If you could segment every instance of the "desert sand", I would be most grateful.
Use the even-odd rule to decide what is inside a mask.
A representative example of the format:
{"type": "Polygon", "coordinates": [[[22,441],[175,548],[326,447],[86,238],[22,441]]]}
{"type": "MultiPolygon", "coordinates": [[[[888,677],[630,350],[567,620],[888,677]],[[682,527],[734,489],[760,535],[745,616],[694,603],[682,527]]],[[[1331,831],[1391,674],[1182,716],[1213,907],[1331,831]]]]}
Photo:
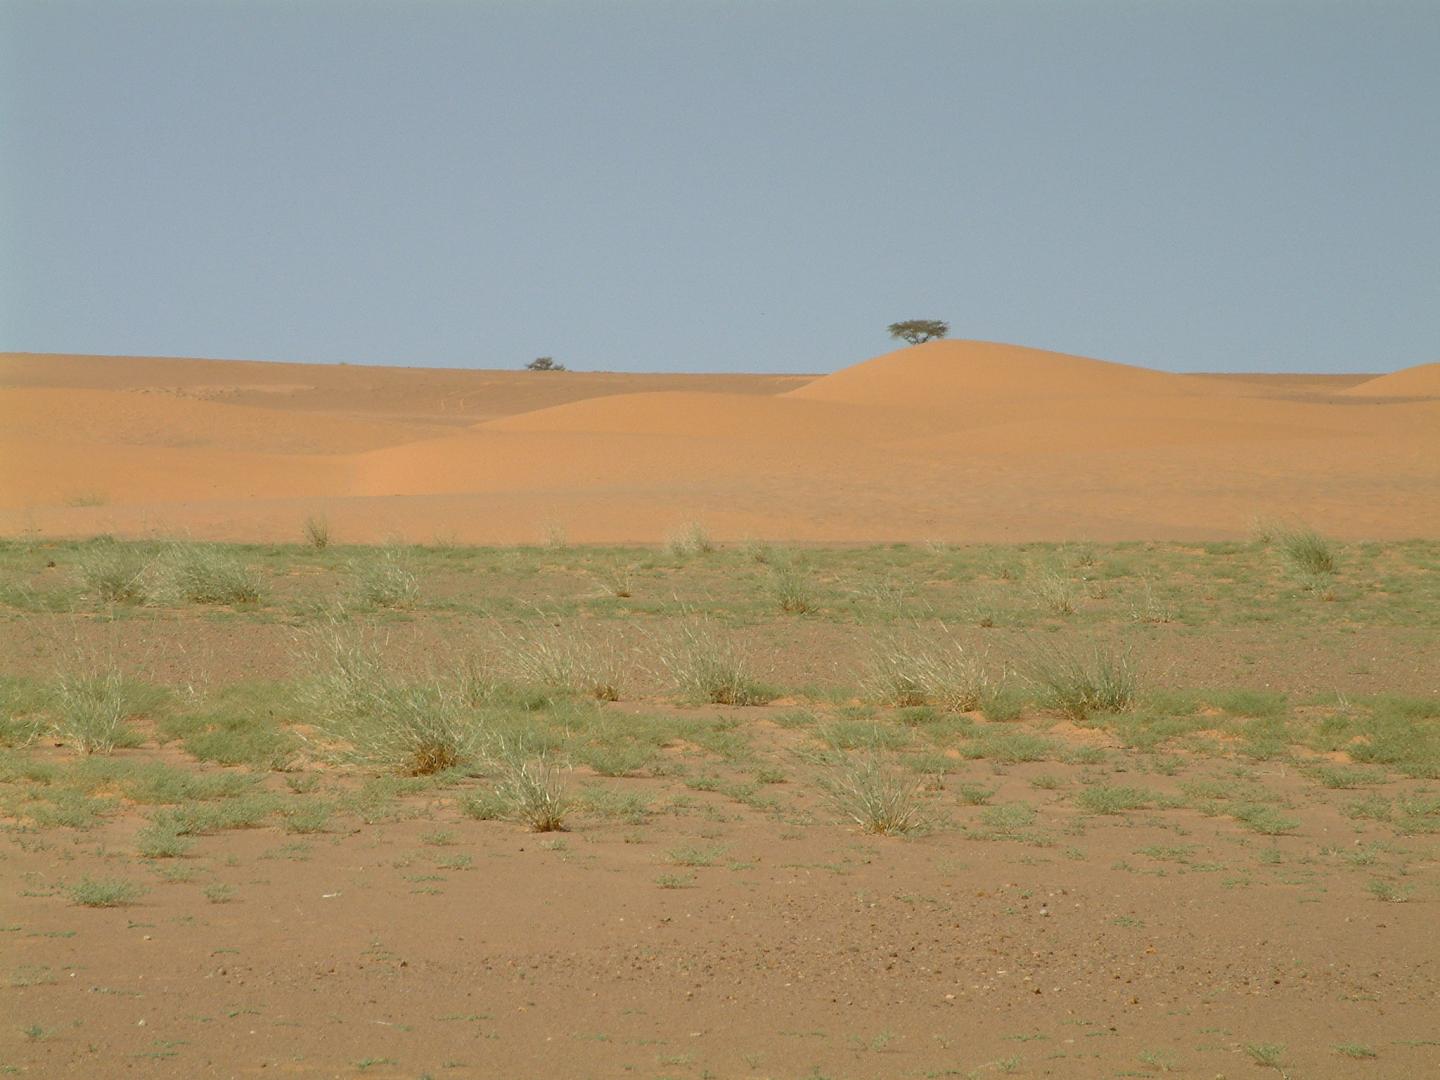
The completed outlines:
{"type": "Polygon", "coordinates": [[[1304,520],[1342,538],[1432,535],[1440,523],[1440,365],[1431,363],[1380,376],[1245,376],[1181,375],[1016,346],[968,341],[940,341],[902,349],[824,376],[533,373],[161,358],[0,354],[0,535],[170,535],[253,541],[294,540],[304,519],[322,513],[346,541],[532,542],[556,526],[573,542],[655,542],[684,521],[699,520],[719,539],[753,536],[796,542],[1220,539],[1246,535],[1258,517],[1304,520]]]}

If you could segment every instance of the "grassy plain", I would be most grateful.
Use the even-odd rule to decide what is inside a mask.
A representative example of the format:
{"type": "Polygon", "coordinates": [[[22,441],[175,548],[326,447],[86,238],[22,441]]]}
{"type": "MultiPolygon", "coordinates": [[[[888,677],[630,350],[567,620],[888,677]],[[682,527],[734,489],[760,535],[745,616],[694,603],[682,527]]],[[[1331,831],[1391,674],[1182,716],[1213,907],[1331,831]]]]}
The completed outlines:
{"type": "Polygon", "coordinates": [[[788,548],[758,541],[717,546],[698,525],[678,525],[664,548],[569,547],[558,530],[533,547],[351,546],[315,518],[291,546],[23,540],[0,543],[0,1071],[22,1076],[211,1075],[786,1077],[1193,1076],[1416,1077],[1437,1069],[1434,909],[1440,891],[1440,541],[1338,545],[1306,530],[1263,529],[1255,542],[788,548]]]}

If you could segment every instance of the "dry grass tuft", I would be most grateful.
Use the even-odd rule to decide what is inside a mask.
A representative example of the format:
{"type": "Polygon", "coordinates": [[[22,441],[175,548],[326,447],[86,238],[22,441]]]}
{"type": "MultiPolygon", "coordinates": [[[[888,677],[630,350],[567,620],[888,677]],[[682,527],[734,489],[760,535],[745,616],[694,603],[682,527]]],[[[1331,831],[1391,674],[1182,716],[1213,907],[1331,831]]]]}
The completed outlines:
{"type": "Polygon", "coordinates": [[[700,523],[692,521],[669,533],[665,540],[665,550],[671,555],[677,557],[690,557],[715,551],[715,545],[709,534],[700,523]]]}
{"type": "Polygon", "coordinates": [[[872,652],[864,685],[868,694],[880,704],[903,707],[926,705],[958,712],[974,711],[997,692],[1000,681],[992,677],[985,664],[956,641],[942,628],[939,636],[927,636],[917,631],[893,634],[881,640],[872,652]]]}
{"type": "Polygon", "coordinates": [[[302,689],[300,699],[315,727],[329,738],[347,744],[350,757],[391,772],[414,776],[442,772],[476,760],[484,743],[485,727],[456,688],[434,682],[401,679],[384,668],[376,643],[333,623],[309,633],[305,649],[306,666],[315,673],[302,689]]]}
{"type": "Polygon", "coordinates": [[[1124,712],[1134,705],[1138,692],[1138,678],[1129,650],[1096,644],[1087,649],[1054,645],[1033,651],[1024,666],[1025,674],[1039,690],[1045,704],[1073,720],[1083,721],[1095,713],[1124,712]]]}
{"type": "Polygon", "coordinates": [[[505,676],[522,684],[580,694],[604,701],[619,701],[626,670],[626,657],[613,634],[570,625],[545,629],[527,636],[499,631],[500,653],[499,668],[505,676]]]}
{"type": "Polygon", "coordinates": [[[926,826],[919,802],[919,792],[923,780],[886,767],[873,757],[867,756],[845,762],[825,784],[830,803],[839,812],[871,834],[896,835],[917,832],[926,826]]]}
{"type": "Polygon", "coordinates": [[[730,639],[722,635],[705,619],[683,623],[673,636],[656,642],[655,656],[661,672],[678,692],[691,699],[707,703],[729,705],[759,705],[773,699],[775,695],[755,678],[745,653],[730,639]]]}

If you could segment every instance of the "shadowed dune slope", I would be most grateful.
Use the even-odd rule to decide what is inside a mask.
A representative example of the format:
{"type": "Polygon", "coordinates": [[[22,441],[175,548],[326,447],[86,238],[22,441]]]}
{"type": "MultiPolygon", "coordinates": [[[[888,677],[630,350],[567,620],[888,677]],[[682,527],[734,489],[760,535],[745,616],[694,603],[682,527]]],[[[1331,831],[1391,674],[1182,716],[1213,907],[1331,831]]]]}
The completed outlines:
{"type": "Polygon", "coordinates": [[[628,435],[676,435],[711,438],[767,439],[844,437],[847,433],[863,436],[878,427],[897,432],[911,419],[899,412],[848,402],[811,401],[784,396],[774,397],[712,393],[659,392],[593,399],[507,418],[477,426],[477,430],[492,432],[565,432],[628,435]]]}
{"type": "Polygon", "coordinates": [[[1440,362],[1418,365],[1366,381],[1345,391],[1349,397],[1440,397],[1440,362]]]}
{"type": "Polygon", "coordinates": [[[426,438],[449,429],[444,425],[396,422],[379,418],[296,412],[163,393],[116,390],[25,388],[0,390],[0,416],[5,418],[4,438],[25,441],[133,445],[179,448],[211,448],[275,454],[347,454],[426,438]]]}

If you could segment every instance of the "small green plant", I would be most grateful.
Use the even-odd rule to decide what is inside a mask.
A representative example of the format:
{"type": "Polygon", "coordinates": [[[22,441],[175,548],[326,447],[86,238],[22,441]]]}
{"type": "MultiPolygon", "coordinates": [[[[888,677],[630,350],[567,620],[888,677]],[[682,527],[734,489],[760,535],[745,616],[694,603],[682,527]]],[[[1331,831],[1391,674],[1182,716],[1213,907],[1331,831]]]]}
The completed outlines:
{"type": "Polygon", "coordinates": [[[1409,900],[1411,892],[1409,888],[1397,886],[1379,879],[1374,879],[1368,883],[1367,888],[1371,895],[1382,902],[1395,903],[1403,903],[1409,900]]]}
{"type": "Polygon", "coordinates": [[[204,887],[202,891],[207,900],[211,903],[218,904],[232,902],[235,896],[235,890],[232,886],[220,883],[213,883],[204,887]]]}
{"type": "Polygon", "coordinates": [[[1095,785],[1084,790],[1076,798],[1077,805],[1088,812],[1101,815],[1116,815],[1150,806],[1155,800],[1154,794],[1137,788],[1123,786],[1095,785]]]}
{"type": "Polygon", "coordinates": [[[282,809],[281,814],[283,827],[286,832],[294,834],[308,834],[324,832],[332,813],[332,807],[328,803],[314,800],[295,803],[282,809]]]}
{"type": "Polygon", "coordinates": [[[667,857],[674,865],[686,867],[707,867],[715,865],[726,854],[723,846],[688,846],[670,849],[667,853],[667,857]]]}
{"type": "Polygon", "coordinates": [[[1173,1072],[1177,1067],[1175,1059],[1173,1055],[1165,1051],[1147,1049],[1139,1052],[1138,1057],[1140,1062],[1148,1068],[1163,1073],[1173,1072]]]}
{"type": "Polygon", "coordinates": [[[884,835],[900,835],[924,829],[926,823],[919,802],[920,781],[895,770],[886,768],[874,757],[866,756],[858,759],[849,760],[829,778],[826,787],[830,803],[839,812],[867,832],[884,835]]]}
{"type": "Polygon", "coordinates": [[[90,907],[105,908],[126,906],[135,902],[143,895],[144,889],[136,883],[119,879],[96,879],[87,876],[65,889],[74,904],[90,907]]]}
{"type": "Polygon", "coordinates": [[[331,533],[328,519],[323,515],[310,515],[303,524],[303,536],[306,544],[317,551],[323,551],[331,545],[331,533]]]}
{"type": "Polygon", "coordinates": [[[187,853],[193,846],[193,841],[185,837],[173,827],[153,823],[136,834],[136,848],[143,857],[152,859],[177,858],[187,853]]]}
{"type": "Polygon", "coordinates": [[[502,820],[507,816],[509,809],[506,799],[496,790],[482,790],[468,794],[460,800],[460,810],[473,819],[484,821],[495,821],[502,820]]]}
{"type": "Polygon", "coordinates": [[[1013,803],[988,807],[980,812],[980,822],[1004,836],[1010,836],[1034,824],[1037,817],[1036,811],[1028,803],[1013,803]]]}
{"type": "Polygon", "coordinates": [[[1247,1054],[1255,1064],[1276,1069],[1280,1068],[1286,1048],[1284,1044],[1268,1043],[1247,1043],[1244,1048],[1247,1054]]]}
{"type": "Polygon", "coordinates": [[[956,790],[961,802],[970,805],[986,805],[996,793],[996,789],[987,788],[980,785],[967,783],[959,785],[956,790]]]}
{"type": "Polygon", "coordinates": [[[1377,1052],[1367,1045],[1354,1042],[1338,1044],[1334,1048],[1336,1053],[1355,1060],[1370,1059],[1378,1057],[1377,1052]]]}
{"type": "Polygon", "coordinates": [[[1299,820],[1286,817],[1272,807],[1262,804],[1242,804],[1231,810],[1231,815],[1248,828],[1263,835],[1280,835],[1294,831],[1300,824],[1299,820]]]}

